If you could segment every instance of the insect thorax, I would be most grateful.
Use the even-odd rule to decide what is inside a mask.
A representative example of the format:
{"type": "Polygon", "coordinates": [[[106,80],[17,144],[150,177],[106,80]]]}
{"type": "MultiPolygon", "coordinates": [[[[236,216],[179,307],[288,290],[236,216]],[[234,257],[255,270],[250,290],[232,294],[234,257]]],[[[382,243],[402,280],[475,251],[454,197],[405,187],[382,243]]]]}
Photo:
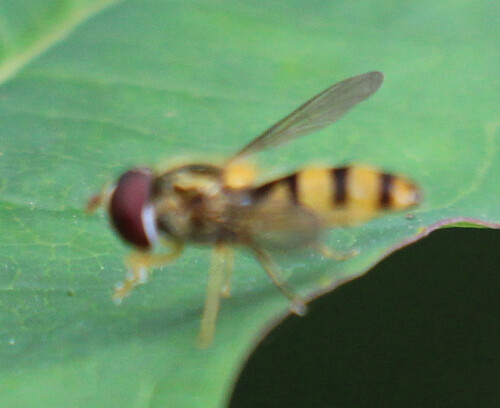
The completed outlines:
{"type": "Polygon", "coordinates": [[[175,239],[183,241],[192,241],[202,243],[210,243],[221,240],[227,241],[232,239],[224,228],[225,215],[228,203],[227,197],[224,191],[222,180],[222,169],[216,166],[201,164],[203,165],[188,165],[176,168],[158,176],[155,180],[152,199],[157,218],[158,227],[161,232],[175,239]]]}

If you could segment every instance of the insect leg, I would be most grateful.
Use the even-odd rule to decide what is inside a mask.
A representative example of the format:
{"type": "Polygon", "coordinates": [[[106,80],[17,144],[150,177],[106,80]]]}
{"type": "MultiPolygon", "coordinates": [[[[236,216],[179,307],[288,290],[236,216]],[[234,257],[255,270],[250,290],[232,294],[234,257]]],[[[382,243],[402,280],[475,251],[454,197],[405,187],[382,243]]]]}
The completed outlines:
{"type": "Polygon", "coordinates": [[[275,264],[268,252],[258,247],[252,245],[252,249],[256,257],[261,264],[263,268],[277,288],[291,301],[290,309],[294,313],[301,316],[306,314],[306,308],[305,301],[291,291],[287,286],[281,274],[279,266],[275,264]]]}
{"type": "Polygon", "coordinates": [[[332,249],[324,244],[320,243],[316,243],[313,245],[313,249],[320,253],[323,257],[331,259],[338,261],[343,261],[351,258],[355,256],[359,255],[360,251],[358,249],[354,249],[350,251],[346,252],[338,252],[332,249]]]}
{"type": "Polygon", "coordinates": [[[148,276],[148,270],[151,268],[162,266],[175,260],[182,254],[184,244],[176,242],[169,243],[171,246],[171,252],[167,254],[154,254],[142,251],[136,251],[129,255],[125,262],[128,270],[125,279],[116,286],[113,296],[113,300],[118,304],[122,301],[123,298],[129,296],[132,291],[136,286],[147,282],[148,276]]]}
{"type": "Polygon", "coordinates": [[[234,252],[232,248],[228,246],[225,246],[224,252],[224,278],[221,290],[221,296],[226,298],[230,297],[231,293],[231,284],[232,272],[234,264],[234,252]]]}
{"type": "Polygon", "coordinates": [[[222,290],[227,273],[226,268],[226,256],[228,251],[225,244],[217,243],[213,251],[208,277],[208,281],[206,291],[206,295],[204,308],[201,320],[201,324],[198,341],[199,348],[206,348],[212,343],[215,333],[215,329],[216,321],[220,305],[222,290]]]}

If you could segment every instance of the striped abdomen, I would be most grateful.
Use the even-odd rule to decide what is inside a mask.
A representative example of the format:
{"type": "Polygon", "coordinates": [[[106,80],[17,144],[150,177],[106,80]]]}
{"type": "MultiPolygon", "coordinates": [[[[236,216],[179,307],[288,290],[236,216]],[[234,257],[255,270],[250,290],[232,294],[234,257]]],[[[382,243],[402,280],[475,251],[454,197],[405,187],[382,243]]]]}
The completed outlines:
{"type": "Polygon", "coordinates": [[[289,200],[321,216],[332,227],[359,223],[375,217],[385,210],[402,210],[420,203],[420,192],[414,183],[402,177],[382,172],[373,168],[358,166],[350,166],[339,168],[309,167],[281,179],[270,182],[255,189],[253,195],[256,200],[269,200],[274,201],[289,200]]]}

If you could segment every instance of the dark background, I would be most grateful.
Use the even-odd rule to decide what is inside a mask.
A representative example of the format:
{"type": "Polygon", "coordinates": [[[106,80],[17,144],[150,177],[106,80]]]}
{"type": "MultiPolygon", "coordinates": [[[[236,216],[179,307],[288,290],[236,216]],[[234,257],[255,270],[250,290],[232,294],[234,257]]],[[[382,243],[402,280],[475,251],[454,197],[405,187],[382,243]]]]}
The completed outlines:
{"type": "Polygon", "coordinates": [[[366,275],[313,302],[306,318],[290,317],[265,338],[247,363],[238,381],[230,406],[234,408],[259,407],[449,407],[500,408],[500,230],[451,228],[437,231],[425,239],[390,256],[366,275]]]}

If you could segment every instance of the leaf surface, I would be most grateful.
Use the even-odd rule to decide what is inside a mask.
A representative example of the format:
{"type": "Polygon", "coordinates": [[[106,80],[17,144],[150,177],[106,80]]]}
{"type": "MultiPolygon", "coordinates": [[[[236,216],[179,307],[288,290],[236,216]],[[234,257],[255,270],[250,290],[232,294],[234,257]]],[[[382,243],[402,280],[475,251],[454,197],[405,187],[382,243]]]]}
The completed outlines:
{"type": "Polygon", "coordinates": [[[237,255],[232,298],[223,302],[215,343],[208,351],[197,350],[195,342],[204,297],[209,248],[190,248],[176,264],[156,272],[151,283],[140,288],[118,308],[109,300],[114,284],[124,276],[122,260],[127,251],[110,230],[104,216],[87,216],[82,210],[88,197],[123,171],[135,165],[164,165],[165,160],[185,156],[213,160],[226,157],[309,98],[336,81],[371,70],[383,70],[387,79],[379,92],[332,127],[279,149],[261,154],[263,177],[269,178],[309,163],[367,163],[410,176],[422,186],[426,201],[407,218],[402,214],[389,215],[357,228],[331,231],[329,243],[339,250],[360,249],[361,255],[339,264],[313,256],[282,260],[290,284],[306,297],[313,297],[363,273],[390,252],[446,224],[500,227],[500,173],[498,97],[498,29],[494,4],[488,1],[395,3],[308,2],[230,2],[137,0],[109,2],[31,1],[22,7],[0,0],[2,21],[0,75],[0,296],[0,398],[5,406],[32,407],[215,407],[224,405],[242,362],[265,331],[287,312],[287,303],[247,253],[237,255]]]}

